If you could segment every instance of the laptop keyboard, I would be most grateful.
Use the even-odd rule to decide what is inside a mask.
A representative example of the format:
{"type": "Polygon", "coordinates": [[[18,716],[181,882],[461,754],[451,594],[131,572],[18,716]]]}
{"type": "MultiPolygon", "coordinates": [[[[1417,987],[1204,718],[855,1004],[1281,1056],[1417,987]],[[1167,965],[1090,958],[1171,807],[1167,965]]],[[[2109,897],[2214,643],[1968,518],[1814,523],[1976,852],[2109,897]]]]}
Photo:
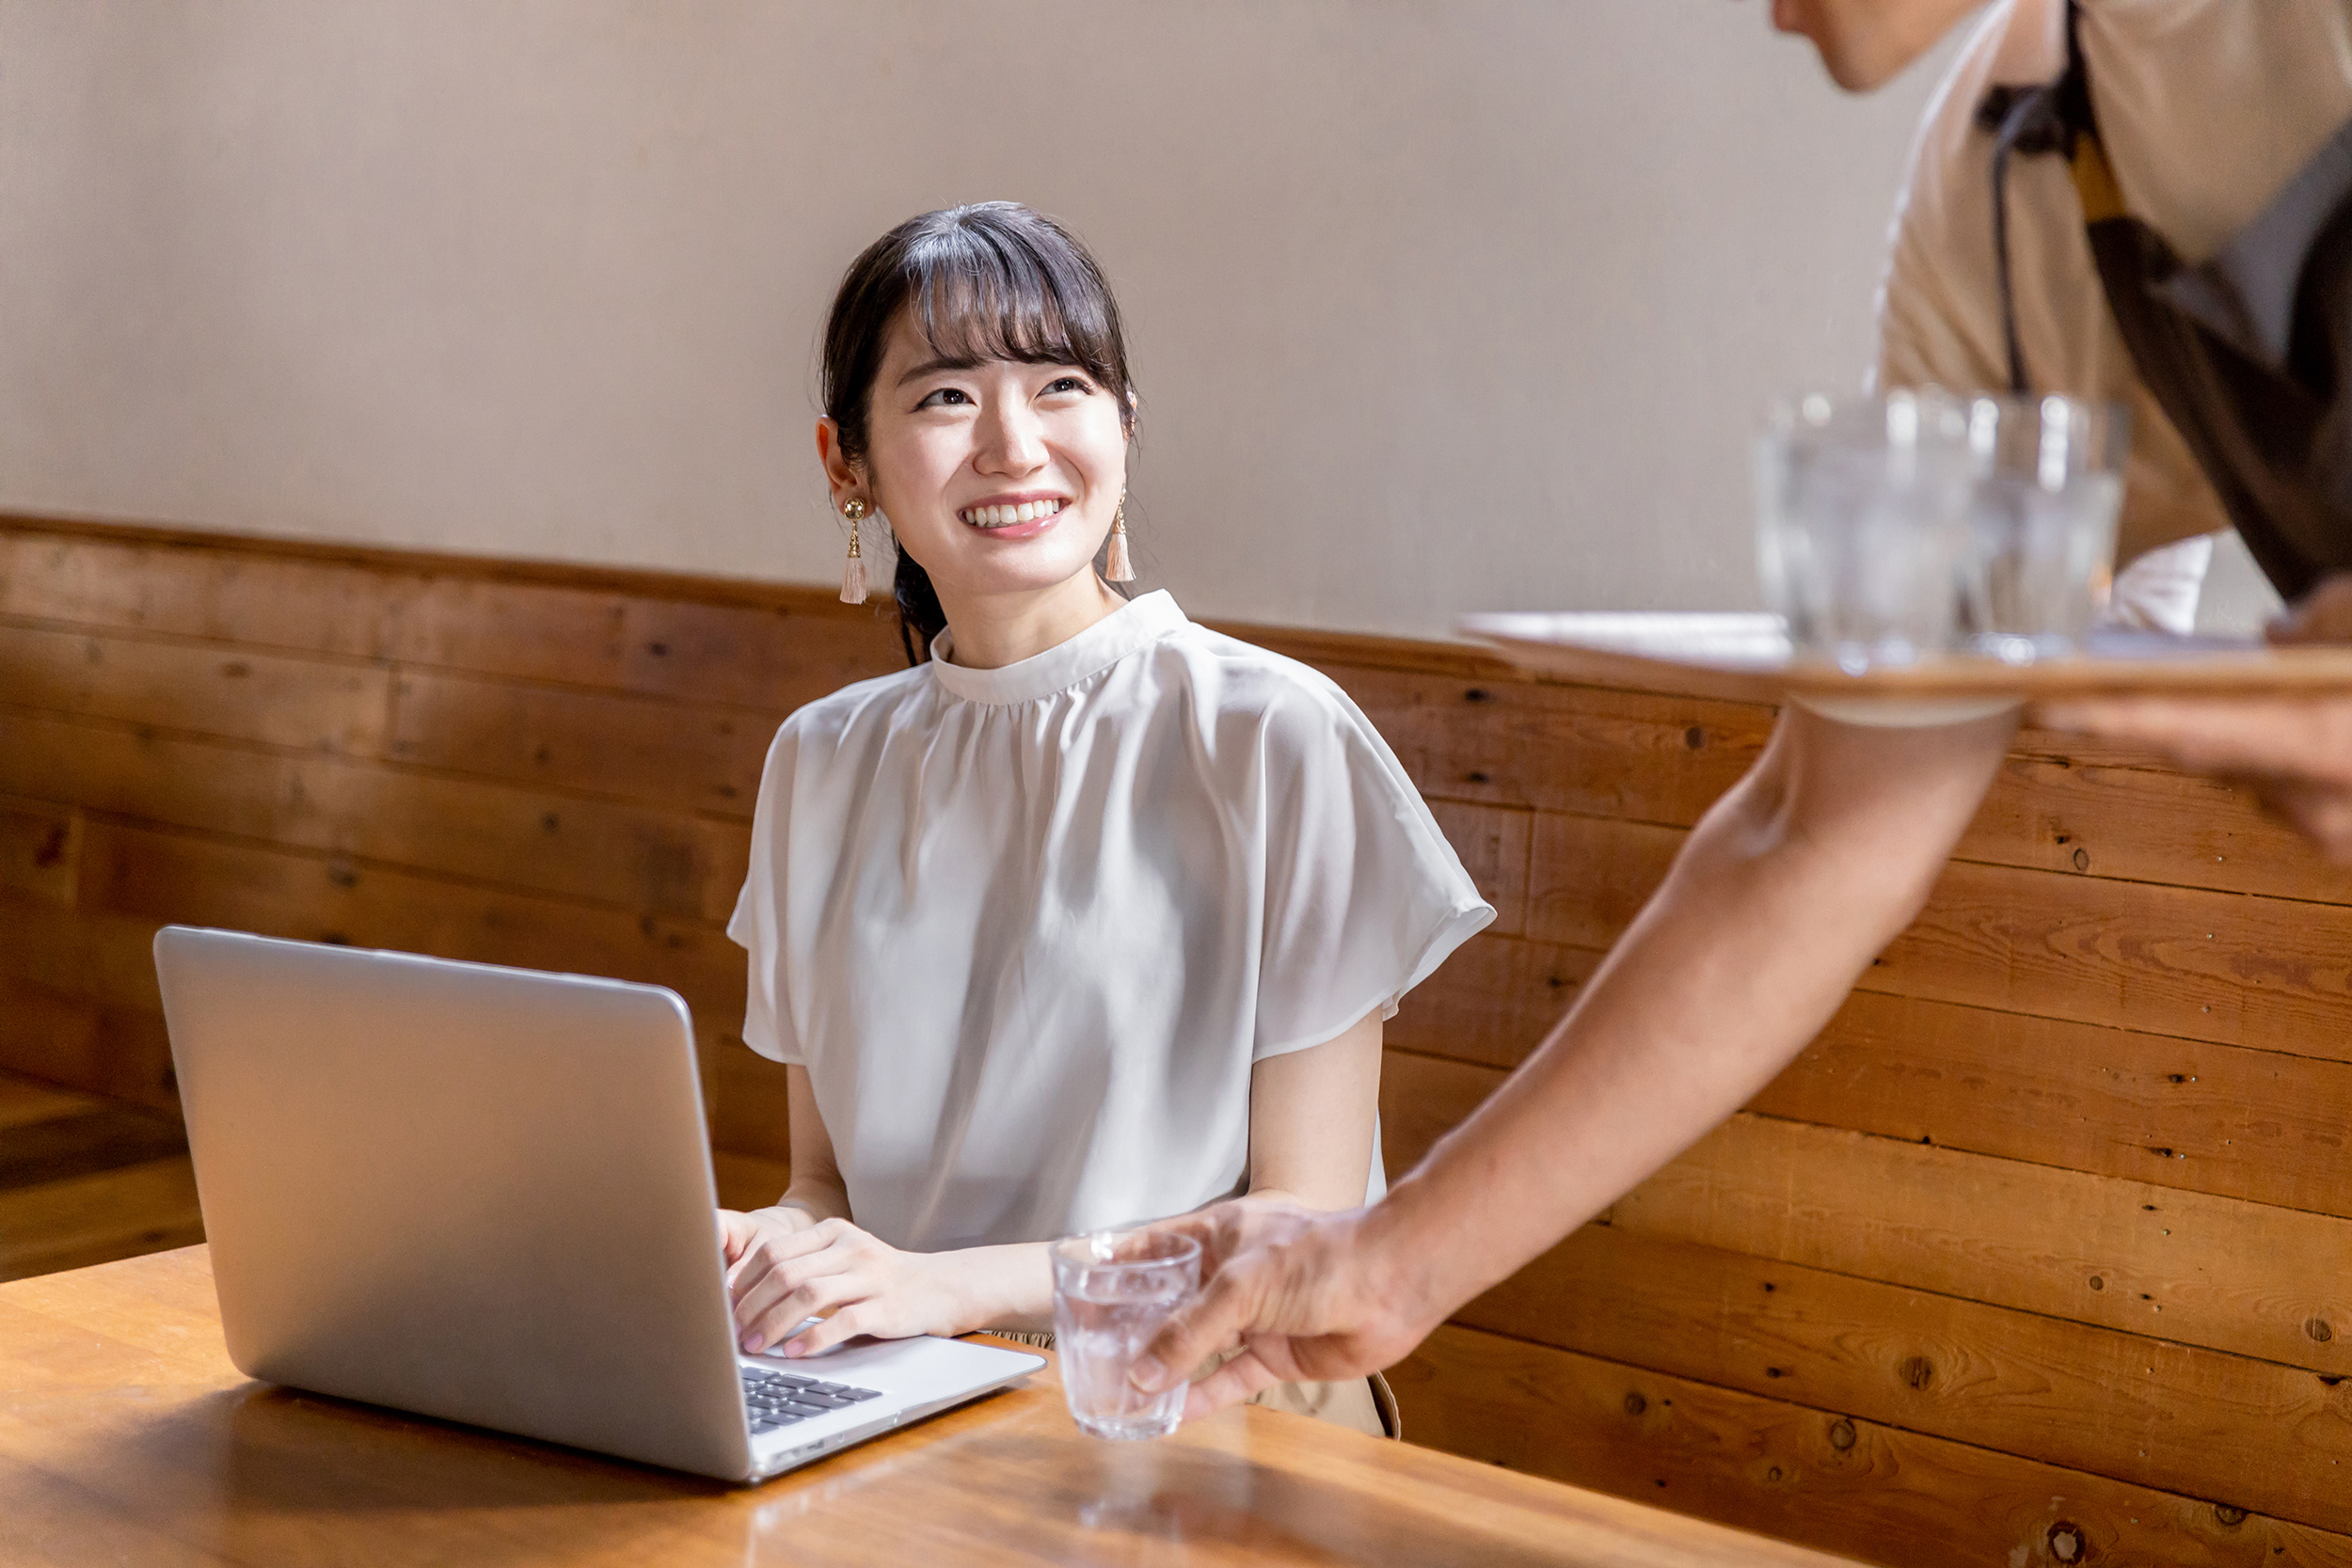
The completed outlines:
{"type": "Polygon", "coordinates": [[[755,1437],[801,1421],[881,1397],[880,1391],[763,1369],[740,1368],[740,1375],[752,1433],[755,1437]]]}

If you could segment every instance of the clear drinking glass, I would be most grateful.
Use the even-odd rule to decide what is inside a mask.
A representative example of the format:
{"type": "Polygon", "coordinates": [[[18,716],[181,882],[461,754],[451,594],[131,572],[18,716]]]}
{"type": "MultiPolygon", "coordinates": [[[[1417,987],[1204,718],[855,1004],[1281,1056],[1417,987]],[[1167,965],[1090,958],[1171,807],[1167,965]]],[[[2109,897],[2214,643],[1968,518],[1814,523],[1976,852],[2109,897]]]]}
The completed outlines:
{"type": "Polygon", "coordinates": [[[1793,646],[1857,672],[1875,665],[1903,665],[1953,648],[1959,633],[1958,581],[1972,542],[1968,515],[1972,484],[1964,410],[1959,402],[1938,393],[1903,391],[1880,399],[1835,400],[1818,395],[1780,405],[1756,448],[1759,568],[1767,602],[1785,617],[1793,646]]]}
{"type": "Polygon", "coordinates": [[[1092,1436],[1112,1439],[1142,1439],[1168,1435],[1178,1427],[1188,1385],[1181,1383],[1158,1395],[1145,1396],[1128,1381],[1131,1367],[1167,1319],[1199,1291],[1201,1249],[1189,1238],[1140,1230],[1112,1230],[1067,1237],[1050,1245],[1055,1287],[1056,1347],[1068,1405],[1078,1426],[1092,1436]]]}
{"type": "Polygon", "coordinates": [[[2108,586],[2128,442],[2128,420],[2122,408],[2064,398],[1958,397],[1930,388],[1846,401],[1813,396],[1778,407],[1756,450],[1759,567],[1767,601],[1786,619],[1793,646],[1854,671],[1964,651],[2018,663],[2071,651],[2103,606],[2108,586]]]}
{"type": "Polygon", "coordinates": [[[2016,663],[2072,651],[2105,604],[2108,593],[2128,450],[2128,415],[2121,406],[2052,396],[2039,399],[1978,397],[1967,404],[1968,439],[1975,480],[1969,512],[1972,544],[1962,583],[1963,630],[1969,650],[2016,663]]]}

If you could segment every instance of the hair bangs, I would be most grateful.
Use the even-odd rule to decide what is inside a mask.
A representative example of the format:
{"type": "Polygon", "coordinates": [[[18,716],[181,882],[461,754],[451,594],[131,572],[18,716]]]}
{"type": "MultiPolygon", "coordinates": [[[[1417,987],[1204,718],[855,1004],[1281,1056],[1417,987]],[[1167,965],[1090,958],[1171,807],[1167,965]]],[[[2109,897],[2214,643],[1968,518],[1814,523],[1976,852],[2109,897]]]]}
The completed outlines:
{"type": "Polygon", "coordinates": [[[1078,366],[1116,390],[1123,391],[1117,325],[1110,316],[1109,293],[1072,249],[1046,250],[1022,232],[969,221],[943,228],[909,247],[904,261],[907,308],[914,326],[937,358],[954,365],[976,365],[993,360],[1078,366]]]}

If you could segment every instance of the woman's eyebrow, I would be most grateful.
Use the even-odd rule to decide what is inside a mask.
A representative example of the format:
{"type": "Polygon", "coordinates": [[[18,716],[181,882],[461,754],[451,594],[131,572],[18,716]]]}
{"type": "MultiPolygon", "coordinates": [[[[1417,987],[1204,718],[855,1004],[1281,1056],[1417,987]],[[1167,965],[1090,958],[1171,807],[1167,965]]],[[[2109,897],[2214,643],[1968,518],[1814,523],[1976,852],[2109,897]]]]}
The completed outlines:
{"type": "Polygon", "coordinates": [[[973,356],[936,355],[931,357],[912,366],[901,373],[896,384],[901,386],[928,375],[943,372],[973,369],[983,361],[973,356]]]}

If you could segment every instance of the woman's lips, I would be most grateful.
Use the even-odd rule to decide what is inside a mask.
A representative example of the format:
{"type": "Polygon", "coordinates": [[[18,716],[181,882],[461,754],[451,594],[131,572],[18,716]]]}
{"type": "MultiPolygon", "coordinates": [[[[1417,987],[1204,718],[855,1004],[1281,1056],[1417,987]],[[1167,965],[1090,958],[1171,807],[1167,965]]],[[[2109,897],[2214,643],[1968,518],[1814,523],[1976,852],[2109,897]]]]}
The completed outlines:
{"type": "Polygon", "coordinates": [[[966,508],[958,515],[961,521],[994,539],[1011,541],[1032,537],[1048,530],[1069,503],[1058,497],[1040,500],[966,508]]]}

